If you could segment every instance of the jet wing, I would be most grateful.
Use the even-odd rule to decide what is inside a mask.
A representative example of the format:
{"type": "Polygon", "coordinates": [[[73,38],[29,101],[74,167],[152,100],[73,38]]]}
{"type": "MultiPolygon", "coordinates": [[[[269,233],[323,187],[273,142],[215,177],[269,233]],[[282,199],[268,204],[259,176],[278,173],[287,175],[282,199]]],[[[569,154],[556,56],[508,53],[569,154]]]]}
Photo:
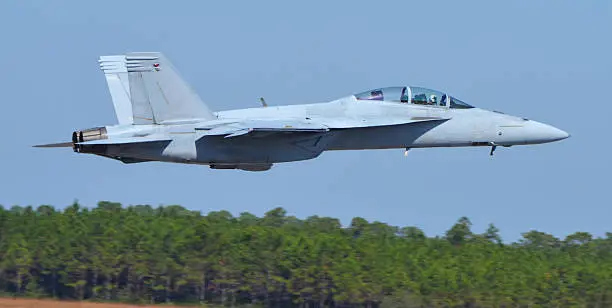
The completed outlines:
{"type": "Polygon", "coordinates": [[[195,128],[200,139],[207,136],[224,136],[224,138],[232,138],[240,136],[249,135],[253,136],[262,133],[272,134],[277,133],[296,133],[300,132],[313,133],[323,133],[329,131],[329,127],[319,123],[307,121],[293,120],[292,119],[286,120],[278,119],[280,120],[248,120],[209,127],[203,126],[195,128]]]}
{"type": "Polygon", "coordinates": [[[198,140],[207,136],[224,136],[224,138],[232,138],[240,136],[257,136],[281,133],[324,133],[334,129],[343,129],[386,126],[436,121],[444,122],[450,119],[442,117],[398,117],[394,118],[388,117],[382,117],[376,118],[319,118],[315,121],[311,120],[285,119],[269,120],[270,119],[254,120],[246,120],[220,124],[218,123],[207,126],[202,126],[194,128],[198,134],[198,140]]]}

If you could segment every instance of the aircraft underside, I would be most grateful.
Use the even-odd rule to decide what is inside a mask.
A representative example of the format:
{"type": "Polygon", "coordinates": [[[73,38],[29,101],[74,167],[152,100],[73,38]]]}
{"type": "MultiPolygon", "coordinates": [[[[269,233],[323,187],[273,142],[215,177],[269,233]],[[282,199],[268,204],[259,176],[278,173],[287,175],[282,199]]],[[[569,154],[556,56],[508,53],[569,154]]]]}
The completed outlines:
{"type": "Polygon", "coordinates": [[[179,135],[168,141],[115,143],[107,136],[104,128],[96,128],[88,130],[73,132],[73,150],[78,153],[91,154],[118,160],[127,164],[155,161],[178,163],[207,165],[214,169],[239,169],[249,171],[262,171],[269,170],[274,163],[295,161],[311,159],[320,155],[326,148],[325,141],[330,139],[332,135],[301,133],[296,133],[268,138],[264,135],[228,139],[218,136],[212,136],[196,140],[194,134],[179,135]],[[107,140],[108,144],[93,144],[81,143],[96,140],[107,140]]]}
{"type": "Polygon", "coordinates": [[[334,150],[376,149],[436,146],[419,142],[419,139],[431,129],[441,124],[441,122],[420,122],[408,124],[368,128],[335,129],[324,133],[303,132],[299,133],[262,133],[228,139],[220,136],[208,136],[197,140],[194,134],[179,135],[170,140],[147,142],[115,143],[106,135],[105,128],[95,128],[73,133],[74,152],[93,154],[118,160],[127,164],[155,161],[208,165],[214,169],[238,169],[250,171],[268,171],[274,163],[298,161],[316,158],[324,151],[334,150]],[[108,144],[81,144],[85,141],[108,139],[108,144]]]}

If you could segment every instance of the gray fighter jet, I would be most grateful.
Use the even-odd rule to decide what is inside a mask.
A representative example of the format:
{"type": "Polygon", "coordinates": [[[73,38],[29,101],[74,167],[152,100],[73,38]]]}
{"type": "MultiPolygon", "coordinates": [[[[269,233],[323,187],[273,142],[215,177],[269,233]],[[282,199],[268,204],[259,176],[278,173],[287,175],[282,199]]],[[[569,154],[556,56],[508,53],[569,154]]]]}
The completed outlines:
{"type": "Polygon", "coordinates": [[[262,105],[254,108],[213,112],[179,75],[168,59],[160,52],[136,52],[123,55],[103,56],[98,60],[105,75],[119,124],[74,131],[71,142],[41,145],[35,147],[72,147],[75,152],[93,154],[119,160],[124,163],[135,163],[155,161],[207,165],[214,169],[238,169],[250,171],[266,171],[276,163],[314,159],[324,151],[401,148],[407,151],[412,148],[487,146],[492,156],[497,146],[532,145],[562,140],[569,137],[568,133],[552,126],[531,120],[475,107],[442,91],[408,85],[379,88],[343,97],[327,102],[297,105],[269,106],[261,99],[262,105]]]}

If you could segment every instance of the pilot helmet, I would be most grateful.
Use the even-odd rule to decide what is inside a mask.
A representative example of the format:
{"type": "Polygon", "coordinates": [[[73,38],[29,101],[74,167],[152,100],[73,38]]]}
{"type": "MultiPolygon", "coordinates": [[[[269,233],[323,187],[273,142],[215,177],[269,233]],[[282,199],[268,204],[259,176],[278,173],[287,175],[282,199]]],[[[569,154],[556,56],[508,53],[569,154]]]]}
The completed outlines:
{"type": "Polygon", "coordinates": [[[430,101],[435,102],[436,102],[436,95],[432,94],[430,97],[430,101]]]}

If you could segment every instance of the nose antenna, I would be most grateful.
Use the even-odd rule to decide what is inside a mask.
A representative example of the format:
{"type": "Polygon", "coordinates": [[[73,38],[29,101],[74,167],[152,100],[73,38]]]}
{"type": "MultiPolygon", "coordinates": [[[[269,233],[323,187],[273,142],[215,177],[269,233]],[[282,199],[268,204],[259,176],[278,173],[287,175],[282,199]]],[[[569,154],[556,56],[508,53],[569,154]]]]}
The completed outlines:
{"type": "Polygon", "coordinates": [[[498,145],[493,142],[489,142],[490,146],[491,144],[490,156],[493,156],[495,151],[497,147],[497,146],[498,145]]]}
{"type": "Polygon", "coordinates": [[[263,107],[268,107],[268,105],[263,97],[260,97],[259,99],[263,107]]]}

